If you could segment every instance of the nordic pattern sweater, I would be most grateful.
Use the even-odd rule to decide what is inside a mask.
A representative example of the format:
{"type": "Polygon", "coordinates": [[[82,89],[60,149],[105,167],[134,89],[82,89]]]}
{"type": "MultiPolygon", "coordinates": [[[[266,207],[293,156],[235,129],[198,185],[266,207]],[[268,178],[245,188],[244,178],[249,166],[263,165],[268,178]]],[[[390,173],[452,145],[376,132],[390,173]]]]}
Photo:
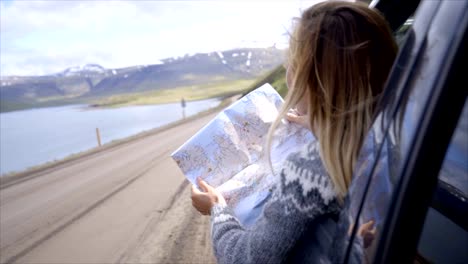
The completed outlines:
{"type": "MultiPolygon", "coordinates": [[[[332,182],[325,169],[319,155],[319,146],[317,140],[304,147],[302,151],[289,155],[279,175],[278,181],[271,197],[265,206],[262,215],[253,226],[247,229],[240,224],[229,207],[218,204],[214,206],[211,211],[212,236],[214,253],[219,263],[279,263],[287,261],[297,245],[304,235],[310,233],[310,227],[321,223],[323,218],[332,215],[338,215],[340,208],[332,182]]],[[[307,261],[322,262],[318,259],[307,257],[307,261]]]]}

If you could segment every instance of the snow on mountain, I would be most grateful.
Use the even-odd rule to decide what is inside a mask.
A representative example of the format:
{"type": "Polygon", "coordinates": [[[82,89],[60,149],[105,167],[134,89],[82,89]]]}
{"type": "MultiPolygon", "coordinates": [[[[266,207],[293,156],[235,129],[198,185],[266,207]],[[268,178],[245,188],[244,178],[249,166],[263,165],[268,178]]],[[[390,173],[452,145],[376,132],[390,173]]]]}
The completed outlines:
{"type": "Polygon", "coordinates": [[[61,73],[62,75],[67,76],[74,76],[82,74],[80,73],[91,74],[98,74],[105,73],[106,69],[103,67],[97,64],[85,64],[87,65],[80,66],[76,66],[68,68],[61,73]]]}
{"type": "Polygon", "coordinates": [[[106,71],[106,69],[105,68],[97,64],[88,64],[84,66],[83,65],[82,70],[85,71],[95,72],[102,73],[106,71]]]}
{"type": "Polygon", "coordinates": [[[251,63],[250,61],[252,54],[252,52],[249,52],[247,57],[248,57],[246,62],[246,66],[249,67],[251,63]]]}

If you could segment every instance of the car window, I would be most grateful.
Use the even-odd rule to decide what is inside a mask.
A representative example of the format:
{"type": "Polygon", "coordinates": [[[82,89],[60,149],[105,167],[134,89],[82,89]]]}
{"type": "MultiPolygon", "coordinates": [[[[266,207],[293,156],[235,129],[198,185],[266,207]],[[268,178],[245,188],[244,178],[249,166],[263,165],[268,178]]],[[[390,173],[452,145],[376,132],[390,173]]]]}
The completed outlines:
{"type": "Polygon", "coordinates": [[[439,173],[439,181],[438,188],[434,196],[433,204],[426,216],[425,222],[418,246],[419,257],[429,262],[436,263],[468,263],[468,233],[467,229],[468,221],[468,142],[468,105],[465,101],[464,109],[452,138],[441,169],[439,173]]]}
{"type": "Polygon", "coordinates": [[[439,175],[439,179],[444,182],[457,189],[462,195],[459,199],[466,199],[468,196],[468,105],[465,101],[464,109],[461,118],[460,118],[445,157],[443,165],[439,175]]]}

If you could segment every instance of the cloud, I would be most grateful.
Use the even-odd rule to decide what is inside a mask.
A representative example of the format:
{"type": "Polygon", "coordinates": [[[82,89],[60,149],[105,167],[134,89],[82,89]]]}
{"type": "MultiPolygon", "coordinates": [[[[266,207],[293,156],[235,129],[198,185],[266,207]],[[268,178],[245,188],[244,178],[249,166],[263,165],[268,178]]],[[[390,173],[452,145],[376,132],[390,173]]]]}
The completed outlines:
{"type": "Polygon", "coordinates": [[[71,66],[93,63],[97,63],[109,68],[125,67],[133,65],[157,63],[160,59],[182,55],[186,53],[207,52],[245,46],[270,46],[276,42],[285,42],[284,32],[289,28],[291,17],[299,15],[299,8],[311,4],[303,1],[295,2],[203,1],[182,2],[156,1],[15,1],[7,3],[0,1],[0,64],[0,75],[31,75],[55,73],[71,66]]]}

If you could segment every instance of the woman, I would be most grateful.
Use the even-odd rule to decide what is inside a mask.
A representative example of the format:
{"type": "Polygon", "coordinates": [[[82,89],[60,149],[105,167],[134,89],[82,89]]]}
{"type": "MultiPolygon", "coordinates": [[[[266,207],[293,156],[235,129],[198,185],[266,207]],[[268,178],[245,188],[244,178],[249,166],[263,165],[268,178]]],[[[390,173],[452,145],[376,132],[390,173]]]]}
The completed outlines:
{"type": "Polygon", "coordinates": [[[211,214],[214,253],[220,263],[273,263],[297,260],[315,262],[327,262],[332,238],[333,226],[351,182],[353,169],[365,137],[376,113],[376,106],[397,51],[396,45],[389,28],[383,17],[375,11],[360,3],[342,2],[325,2],[313,6],[304,12],[296,25],[290,40],[287,82],[290,90],[280,114],[270,130],[270,137],[282,118],[299,123],[311,129],[317,140],[304,147],[302,151],[289,156],[278,176],[277,185],[260,218],[253,227],[247,230],[237,220],[219,192],[202,180],[197,182],[201,190],[192,189],[192,205],[203,214],[211,214]],[[287,112],[292,108],[296,108],[295,114],[287,112]]]}

